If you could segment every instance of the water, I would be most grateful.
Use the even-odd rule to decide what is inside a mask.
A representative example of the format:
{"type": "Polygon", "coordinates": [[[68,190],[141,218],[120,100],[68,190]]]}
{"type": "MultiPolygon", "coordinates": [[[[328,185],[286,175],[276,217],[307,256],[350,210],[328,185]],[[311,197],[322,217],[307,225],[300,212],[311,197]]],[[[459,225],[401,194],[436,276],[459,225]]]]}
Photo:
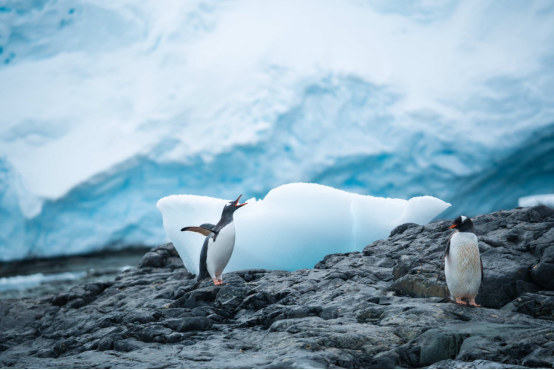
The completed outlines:
{"type": "Polygon", "coordinates": [[[30,297],[39,297],[61,291],[67,291],[73,286],[89,282],[113,280],[118,274],[128,268],[136,266],[148,249],[132,249],[118,252],[107,252],[91,255],[17,262],[0,264],[0,300],[30,297]]]}

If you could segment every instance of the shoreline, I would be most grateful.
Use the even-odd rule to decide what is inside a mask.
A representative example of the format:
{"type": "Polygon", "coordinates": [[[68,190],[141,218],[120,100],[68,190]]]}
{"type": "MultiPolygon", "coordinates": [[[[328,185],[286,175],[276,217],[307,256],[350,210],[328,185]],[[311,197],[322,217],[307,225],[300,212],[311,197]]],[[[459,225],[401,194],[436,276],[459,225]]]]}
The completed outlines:
{"type": "Polygon", "coordinates": [[[107,281],[112,280],[127,267],[134,267],[151,248],[135,248],[114,251],[106,251],[81,255],[18,261],[14,262],[4,262],[0,264],[0,301],[6,299],[16,299],[34,297],[38,297],[60,291],[66,291],[75,285],[97,281],[107,281]]]}

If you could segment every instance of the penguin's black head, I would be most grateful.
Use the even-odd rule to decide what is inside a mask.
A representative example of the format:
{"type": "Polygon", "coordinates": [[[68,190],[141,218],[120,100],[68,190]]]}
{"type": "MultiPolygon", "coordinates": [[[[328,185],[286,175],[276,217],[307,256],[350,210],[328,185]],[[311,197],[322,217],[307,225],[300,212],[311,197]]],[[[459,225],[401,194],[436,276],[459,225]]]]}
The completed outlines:
{"type": "Polygon", "coordinates": [[[238,209],[243,206],[247,204],[248,203],[244,203],[240,204],[238,202],[242,195],[241,195],[234,201],[232,201],[225,205],[224,210],[223,208],[223,213],[233,213],[238,209]]]}
{"type": "Polygon", "coordinates": [[[468,231],[473,231],[473,224],[470,218],[469,218],[465,216],[459,216],[454,220],[453,224],[448,228],[453,229],[455,228],[461,232],[468,231]]]}

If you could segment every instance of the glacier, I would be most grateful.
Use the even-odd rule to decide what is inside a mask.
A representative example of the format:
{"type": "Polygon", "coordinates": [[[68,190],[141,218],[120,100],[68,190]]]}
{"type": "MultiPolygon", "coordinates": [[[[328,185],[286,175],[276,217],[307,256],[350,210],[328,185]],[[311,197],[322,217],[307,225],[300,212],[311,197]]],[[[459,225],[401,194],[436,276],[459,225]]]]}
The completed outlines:
{"type": "Polygon", "coordinates": [[[273,188],[292,182],[318,183],[357,194],[404,199],[429,195],[453,204],[438,217],[449,218],[515,207],[520,197],[554,193],[554,69],[554,4],[549,1],[429,1],[337,0],[307,1],[269,0],[260,3],[241,0],[140,1],[6,0],[0,2],[0,255],[2,261],[88,253],[108,249],[156,245],[167,240],[155,202],[168,194],[193,194],[224,199],[243,193],[249,198],[262,198],[273,188]]]}
{"type": "MultiPolygon", "coordinates": [[[[225,271],[229,272],[243,269],[260,268],[275,270],[294,270],[312,267],[325,256],[332,253],[345,253],[362,250],[370,242],[387,237],[394,227],[407,222],[426,224],[451,205],[433,197],[416,197],[409,200],[381,198],[354,194],[318,184],[297,183],[284,185],[270,191],[263,200],[249,199],[246,206],[234,213],[234,221],[236,232],[235,248],[231,259],[225,271]]],[[[165,232],[178,251],[187,269],[197,275],[201,248],[205,237],[195,233],[180,231],[184,226],[198,226],[204,223],[217,224],[227,200],[195,195],[172,195],[158,200],[157,207],[162,214],[165,232]]]]}

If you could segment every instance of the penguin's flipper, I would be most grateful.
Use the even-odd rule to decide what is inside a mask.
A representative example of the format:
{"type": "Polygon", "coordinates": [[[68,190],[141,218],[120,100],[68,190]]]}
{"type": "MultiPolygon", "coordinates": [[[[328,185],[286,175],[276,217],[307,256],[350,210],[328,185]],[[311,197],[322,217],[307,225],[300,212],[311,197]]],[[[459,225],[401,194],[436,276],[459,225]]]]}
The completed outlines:
{"type": "Polygon", "coordinates": [[[180,230],[183,231],[190,231],[199,233],[205,236],[210,237],[214,236],[215,234],[213,231],[203,227],[198,227],[192,226],[190,227],[185,227],[180,230]]]}
{"type": "Polygon", "coordinates": [[[204,223],[206,224],[201,224],[199,227],[214,231],[215,231],[215,225],[208,223],[204,223]]]}
{"type": "Polygon", "coordinates": [[[202,228],[204,228],[209,230],[213,232],[213,241],[215,242],[219,232],[221,230],[221,226],[218,224],[219,225],[208,224],[210,223],[206,223],[199,226],[202,228]]]}
{"type": "Polygon", "coordinates": [[[450,237],[447,242],[447,244],[444,252],[443,259],[447,256],[448,256],[450,247],[450,240],[451,242],[450,237]]]}

